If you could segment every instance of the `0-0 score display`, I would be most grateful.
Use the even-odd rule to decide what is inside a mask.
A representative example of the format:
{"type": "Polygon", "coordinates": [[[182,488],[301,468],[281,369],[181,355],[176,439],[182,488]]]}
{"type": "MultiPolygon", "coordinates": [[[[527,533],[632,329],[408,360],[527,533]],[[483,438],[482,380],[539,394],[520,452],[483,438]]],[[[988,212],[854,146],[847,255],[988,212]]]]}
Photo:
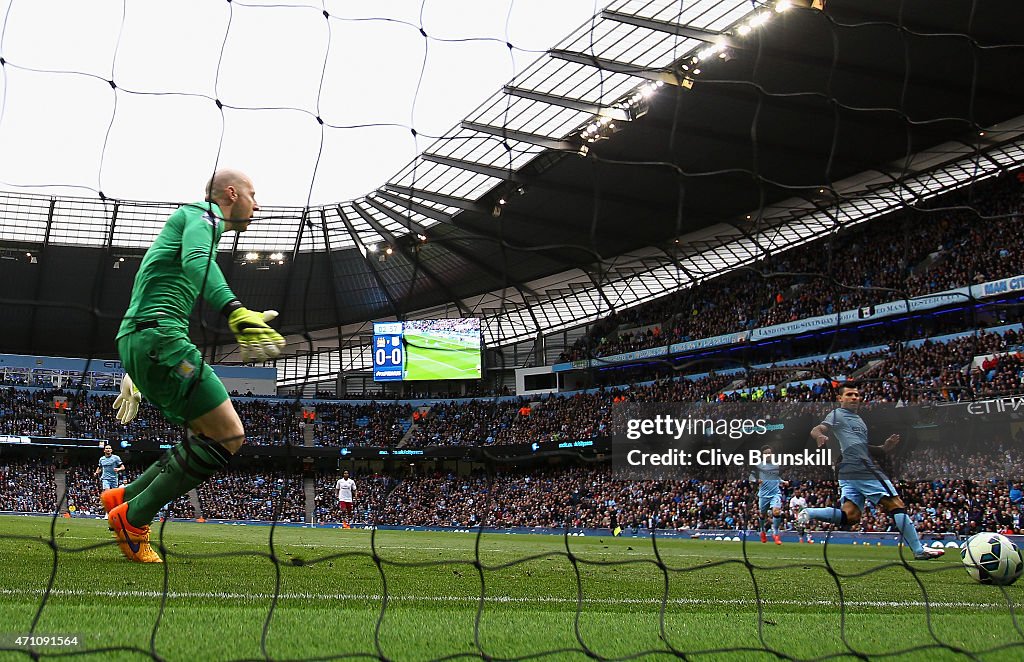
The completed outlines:
{"type": "Polygon", "coordinates": [[[471,379],[481,379],[482,361],[480,322],[478,318],[452,318],[432,320],[409,320],[402,322],[375,322],[372,350],[373,374],[374,381],[409,381],[471,379]]]}
{"type": "Polygon", "coordinates": [[[375,365],[383,366],[392,365],[401,365],[403,361],[402,356],[402,351],[401,347],[392,347],[389,352],[386,346],[377,349],[375,353],[375,365]]]}
{"type": "Polygon", "coordinates": [[[404,362],[404,350],[402,342],[402,336],[403,326],[401,322],[387,322],[383,323],[374,323],[373,350],[373,381],[399,381],[403,380],[404,362]]]}

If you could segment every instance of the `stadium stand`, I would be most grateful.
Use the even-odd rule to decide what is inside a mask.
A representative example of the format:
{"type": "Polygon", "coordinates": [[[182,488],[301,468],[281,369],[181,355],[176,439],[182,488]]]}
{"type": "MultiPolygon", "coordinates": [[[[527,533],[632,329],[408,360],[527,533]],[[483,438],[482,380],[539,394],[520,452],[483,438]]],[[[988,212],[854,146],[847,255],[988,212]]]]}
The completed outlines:
{"type": "Polygon", "coordinates": [[[55,416],[52,411],[52,394],[45,391],[32,392],[14,388],[0,388],[0,418],[3,434],[51,436],[55,435],[55,416]]]}
{"type": "MultiPolygon", "coordinates": [[[[433,403],[406,444],[412,448],[435,445],[470,446],[591,438],[607,434],[611,406],[617,398],[639,402],[762,399],[820,400],[829,398],[828,382],[861,371],[867,400],[890,401],[896,399],[898,373],[904,400],[950,401],[1024,392],[1024,368],[1021,357],[1021,332],[1011,328],[1002,333],[981,332],[943,341],[925,340],[913,348],[900,345],[864,353],[853,352],[844,358],[814,359],[732,375],[720,374],[657,380],[623,389],[598,389],[593,392],[530,398],[482,399],[433,403]],[[974,356],[989,356],[977,366],[971,365],[974,356]]],[[[409,403],[326,403],[318,403],[313,440],[321,446],[394,446],[409,429],[413,408],[409,403]]],[[[69,431],[80,437],[110,440],[114,444],[140,435],[167,444],[180,437],[180,431],[164,423],[154,408],[144,404],[137,419],[123,428],[109,414],[112,396],[89,394],[68,410],[69,431]]],[[[246,442],[255,445],[300,444],[303,437],[293,401],[248,399],[240,403],[240,414],[256,433],[246,442]]],[[[54,391],[3,390],[4,409],[0,412],[1,433],[52,436],[54,414],[47,413],[54,391]]]]}
{"type": "Polygon", "coordinates": [[[1023,228],[1020,214],[1022,182],[1008,175],[978,187],[986,192],[974,202],[978,211],[956,208],[960,200],[948,200],[949,212],[909,213],[884,225],[870,224],[842,235],[825,250],[818,241],[744,269],[595,322],[592,329],[559,358],[563,361],[610,355],[781,323],[901,298],[917,296],[1019,274],[1024,255],[1018,239],[1023,228]],[[838,283],[822,278],[832,259],[843,260],[838,283]],[[977,223],[977,213],[999,217],[984,223],[977,223]]]}
{"type": "MultiPolygon", "coordinates": [[[[614,481],[609,465],[510,470],[493,476],[444,474],[410,475],[401,480],[371,474],[356,476],[358,491],[355,521],[360,524],[448,527],[521,527],[609,529],[617,525],[636,533],[657,529],[712,530],[740,530],[754,517],[748,510],[756,485],[747,481],[614,481]]],[[[1016,453],[1010,471],[1020,479],[1011,482],[986,476],[1006,475],[1006,464],[984,466],[978,458],[952,453],[942,457],[932,455],[922,462],[963,466],[969,462],[978,466],[978,480],[901,481],[897,486],[908,502],[908,510],[921,532],[966,535],[983,530],[1024,530],[1024,506],[1019,487],[1024,480],[1024,458],[1016,453]]],[[[295,522],[304,520],[305,504],[300,476],[287,479],[279,472],[235,468],[198,491],[203,515],[207,519],[295,522]],[[275,519],[275,506],[283,504],[275,519]]],[[[39,462],[0,464],[0,481],[5,486],[0,510],[20,512],[54,512],[53,465],[39,462]]],[[[89,466],[69,468],[69,502],[77,505],[79,514],[98,515],[98,493],[89,466]]],[[[338,518],[333,487],[337,472],[317,474],[314,509],[316,522],[335,522],[338,518]]],[[[787,492],[800,491],[812,507],[832,504],[836,490],[835,481],[795,481],[787,492]]],[[[891,520],[869,508],[857,529],[867,532],[889,530],[891,520]]],[[[185,500],[173,505],[173,516],[189,518],[191,507],[185,500]]]]}
{"type": "MultiPolygon", "coordinates": [[[[906,347],[897,343],[887,349],[772,368],[742,376],[708,375],[695,379],[681,378],[543,399],[472,400],[435,403],[416,429],[409,445],[493,445],[605,435],[613,403],[624,399],[637,402],[764,399],[810,401],[830,399],[829,379],[863,370],[866,399],[881,402],[895,399],[898,373],[907,399],[954,401],[1000,394],[1024,394],[1024,368],[1020,352],[1021,334],[1011,328],[1003,333],[983,333],[906,347]],[[793,384],[790,379],[809,375],[818,377],[793,384]]],[[[616,524],[635,531],[655,529],[736,529],[746,525],[752,486],[746,481],[721,482],[697,481],[635,483],[612,480],[608,465],[512,471],[490,478],[486,476],[412,475],[399,482],[376,475],[361,475],[356,522],[415,526],[576,527],[608,528],[616,524]]],[[[1003,457],[1000,453],[920,458],[924,466],[976,466],[976,480],[901,482],[899,487],[921,532],[951,532],[963,535],[984,529],[1021,530],[1024,501],[1011,495],[1016,481],[1024,479],[1024,462],[986,464],[984,458],[1003,457]],[[1011,470],[1014,481],[997,480],[1011,470]]],[[[306,506],[299,476],[286,481],[280,471],[234,469],[198,491],[203,518],[273,521],[280,489],[286,490],[278,521],[303,522],[306,506]],[[231,497],[213,499],[211,489],[231,497]]],[[[408,403],[379,405],[318,402],[314,437],[325,444],[394,445],[412,408],[408,403]]],[[[43,513],[55,509],[53,464],[34,461],[4,464],[4,510],[43,513]]],[[[239,407],[248,426],[263,432],[254,443],[264,445],[295,443],[300,437],[293,402],[252,400],[239,407]]],[[[48,405],[55,392],[5,388],[1,431],[42,430],[42,422],[53,418],[48,405]]],[[[109,395],[83,397],[71,411],[77,432],[98,438],[113,430],[109,395]]],[[[98,514],[98,487],[90,465],[67,467],[68,502],[81,514],[98,514]]],[[[333,474],[318,475],[311,509],[316,521],[334,521],[333,474]]],[[[836,486],[833,481],[797,481],[790,489],[800,489],[812,507],[833,502],[836,486]]],[[[127,436],[153,434],[169,440],[178,432],[152,423],[156,418],[147,407],[127,436]]],[[[889,519],[869,510],[859,525],[862,531],[887,530],[889,519]]],[[[172,510],[189,518],[192,506],[184,500],[172,510]]]]}
{"type": "Polygon", "coordinates": [[[287,481],[281,472],[230,470],[221,473],[198,489],[199,498],[203,514],[207,519],[256,520],[288,522],[300,522],[304,520],[304,508],[301,480],[293,476],[287,481]],[[280,512],[275,510],[280,505],[280,512]]]}
{"type": "Polygon", "coordinates": [[[0,492],[0,510],[19,512],[53,512],[56,506],[54,479],[54,468],[51,461],[40,459],[20,462],[8,462],[0,463],[0,484],[3,488],[0,492]]]}
{"type": "Polygon", "coordinates": [[[317,445],[328,446],[391,446],[396,445],[411,425],[412,408],[409,404],[383,403],[372,402],[365,404],[322,403],[317,406],[317,419],[314,425],[315,430],[314,435],[317,445]]]}
{"type": "MultiPolygon", "coordinates": [[[[826,401],[836,380],[856,375],[869,402],[951,402],[1024,393],[1024,357],[1017,309],[1011,309],[997,319],[1009,327],[906,341],[917,333],[970,328],[976,320],[955,318],[883,327],[856,336],[853,347],[822,340],[827,353],[779,360],[778,351],[750,353],[748,366],[692,375],[659,363],[601,374],[608,387],[551,396],[435,400],[418,410],[409,402],[346,402],[313,400],[312,444],[322,447],[481,447],[607,437],[616,402],[745,401],[826,401]]],[[[911,296],[1015,274],[1023,262],[1019,240],[1021,181],[1007,176],[984,185],[989,196],[973,202],[974,208],[1000,219],[979,225],[974,215],[949,204],[949,212],[907,215],[895,224],[869,225],[841,236],[831,250],[849,256],[842,273],[847,290],[808,275],[824,271],[831,257],[811,243],[751,269],[725,276],[600,321],[562,359],[611,354],[786,321],[889,300],[901,291],[911,296]],[[768,280],[761,277],[763,269],[791,274],[768,280]]],[[[735,529],[746,525],[752,485],[746,481],[633,482],[615,481],[607,465],[510,469],[497,475],[412,474],[399,481],[370,473],[361,474],[356,522],[415,526],[576,527],[648,529],[735,529]]],[[[1014,481],[1024,479],[1024,465],[1015,459],[993,464],[981,456],[933,454],[918,460],[929,467],[968,462],[977,469],[975,479],[900,483],[920,531],[967,533],[988,528],[1021,530],[1024,503],[1014,481]],[[994,480],[1010,469],[1016,480],[994,480]]],[[[0,394],[0,434],[46,437],[55,435],[54,397],[68,397],[67,434],[75,438],[107,440],[116,446],[137,440],[173,444],[182,434],[145,402],[136,420],[124,428],[111,415],[112,394],[55,389],[43,378],[30,373],[7,373],[0,394]]],[[[229,470],[198,490],[199,514],[204,518],[301,522],[310,511],[315,521],[334,520],[333,473],[317,473],[312,494],[304,493],[302,476],[255,464],[229,470]]],[[[306,430],[295,400],[239,398],[235,401],[253,446],[303,446],[306,430]]],[[[0,511],[51,512],[56,508],[54,462],[34,459],[1,464],[3,491],[0,511]]],[[[68,502],[80,516],[98,514],[98,486],[89,463],[63,466],[68,502]]],[[[836,486],[831,480],[794,481],[811,506],[833,503],[836,486]]],[[[867,532],[891,525],[869,509],[859,526],[867,532]]],[[[171,507],[174,515],[192,517],[195,505],[185,497],[171,507]]],[[[129,476],[140,469],[132,459],[129,476]]],[[[1001,446],[989,457],[1004,457],[1001,446]]]]}

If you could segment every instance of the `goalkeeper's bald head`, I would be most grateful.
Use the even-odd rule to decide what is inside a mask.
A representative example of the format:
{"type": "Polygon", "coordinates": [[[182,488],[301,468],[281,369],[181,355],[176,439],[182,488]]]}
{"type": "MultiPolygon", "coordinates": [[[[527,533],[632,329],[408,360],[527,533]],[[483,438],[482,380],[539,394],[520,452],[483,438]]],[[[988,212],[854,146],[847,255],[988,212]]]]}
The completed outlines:
{"type": "Polygon", "coordinates": [[[245,173],[234,169],[221,169],[214,173],[206,185],[206,201],[216,203],[223,213],[225,219],[228,223],[227,229],[241,231],[245,230],[252,218],[253,212],[259,209],[255,199],[255,193],[252,181],[245,173]]]}

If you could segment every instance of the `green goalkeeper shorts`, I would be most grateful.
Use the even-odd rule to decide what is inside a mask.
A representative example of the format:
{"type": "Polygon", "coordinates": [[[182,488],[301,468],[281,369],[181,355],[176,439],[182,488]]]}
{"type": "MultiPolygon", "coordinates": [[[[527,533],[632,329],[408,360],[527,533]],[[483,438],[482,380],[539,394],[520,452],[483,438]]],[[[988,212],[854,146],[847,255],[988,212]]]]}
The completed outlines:
{"type": "Polygon", "coordinates": [[[143,395],[161,410],[167,419],[177,425],[182,425],[209,412],[229,398],[226,388],[208,364],[203,360],[199,351],[184,332],[178,328],[157,326],[136,331],[118,338],[118,348],[123,366],[143,395]]]}

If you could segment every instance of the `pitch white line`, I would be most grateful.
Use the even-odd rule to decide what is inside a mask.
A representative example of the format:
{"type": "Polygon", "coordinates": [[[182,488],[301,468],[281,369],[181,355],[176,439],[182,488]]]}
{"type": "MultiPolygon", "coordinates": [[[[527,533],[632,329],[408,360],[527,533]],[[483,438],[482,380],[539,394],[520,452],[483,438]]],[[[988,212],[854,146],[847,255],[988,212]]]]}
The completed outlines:
{"type": "MultiPolygon", "coordinates": [[[[1009,609],[1006,603],[946,601],[860,601],[848,600],[844,603],[849,607],[919,607],[969,609],[1009,609]]],[[[71,589],[55,589],[50,592],[52,596],[127,598],[159,598],[164,594],[159,591],[132,590],[127,591],[71,589]]],[[[274,595],[266,593],[253,593],[169,591],[167,595],[168,599],[214,599],[260,601],[271,600],[274,595]]],[[[299,592],[278,594],[279,600],[357,601],[381,601],[384,597],[379,594],[332,594],[299,592]]],[[[485,603],[514,604],[557,604],[576,605],[577,599],[546,596],[530,597],[486,596],[485,603]]],[[[666,605],[706,605],[755,606],[757,601],[750,598],[727,599],[723,598],[677,598],[666,600],[666,605]]],[[[389,601],[433,603],[456,603],[475,604],[479,602],[478,597],[462,596],[388,595],[389,601]]],[[[581,603],[592,605],[640,605],[661,606],[661,599],[626,598],[584,598],[581,603]]],[[[838,607],[837,602],[832,600],[806,600],[762,599],[764,606],[823,606],[838,607]]],[[[0,588],[0,595],[19,595],[42,596],[43,590],[0,588]]]]}
{"type": "MultiPolygon", "coordinates": [[[[847,599],[846,607],[883,607],[900,608],[929,606],[933,609],[976,609],[981,610],[1010,609],[1006,603],[926,602],[922,601],[854,601],[847,599]]],[[[277,599],[298,599],[302,601],[341,602],[351,601],[366,602],[381,602],[384,596],[376,593],[299,593],[280,593],[277,599]]],[[[270,593],[235,593],[223,591],[167,591],[168,599],[226,599],[255,602],[268,601],[274,596],[270,593]]],[[[75,588],[54,588],[49,595],[83,597],[161,597],[164,593],[154,590],[90,590],[75,588]]],[[[729,598],[721,597],[677,597],[665,602],[671,606],[757,606],[756,599],[748,597],[729,598]]],[[[487,595],[485,603],[527,605],[531,604],[552,605],[576,605],[577,599],[570,597],[539,596],[535,597],[515,597],[508,595],[487,595]]],[[[389,601],[407,603],[439,603],[478,604],[479,597],[448,595],[388,595],[389,601]]],[[[582,602],[586,605],[646,605],[654,607],[662,605],[661,599],[634,597],[585,597],[582,602]]],[[[839,607],[839,603],[825,599],[781,599],[765,598],[760,602],[767,607],[839,607]]],[[[0,588],[0,595],[27,595],[40,596],[46,591],[24,588],[0,588]]]]}

